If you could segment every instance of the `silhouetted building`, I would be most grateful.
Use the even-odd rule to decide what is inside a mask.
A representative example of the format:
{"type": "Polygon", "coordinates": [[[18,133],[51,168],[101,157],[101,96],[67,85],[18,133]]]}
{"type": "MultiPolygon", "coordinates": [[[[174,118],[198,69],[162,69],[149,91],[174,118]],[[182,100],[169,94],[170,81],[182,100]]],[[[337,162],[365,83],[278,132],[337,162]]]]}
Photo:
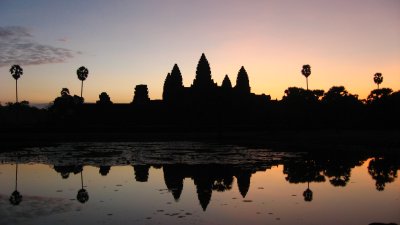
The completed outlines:
{"type": "Polygon", "coordinates": [[[243,94],[250,94],[250,88],[248,75],[244,67],[242,66],[239,71],[237,77],[237,79],[235,89],[238,93],[243,94]]]}
{"type": "Polygon", "coordinates": [[[193,82],[192,86],[193,90],[199,91],[201,92],[208,91],[216,87],[217,87],[212,78],[211,71],[208,60],[206,58],[204,53],[203,53],[198,63],[196,71],[196,76],[193,82]]]}
{"type": "Polygon", "coordinates": [[[232,85],[230,80],[228,76],[229,75],[225,75],[225,76],[222,83],[221,88],[226,91],[227,90],[232,90],[232,85]]]}
{"type": "Polygon", "coordinates": [[[205,105],[212,105],[226,107],[230,106],[233,104],[239,105],[246,104],[255,104],[257,105],[264,104],[270,100],[270,97],[265,95],[255,95],[250,92],[251,88],[249,82],[248,74],[243,66],[239,70],[236,81],[236,85],[234,89],[228,75],[225,76],[220,87],[216,84],[212,78],[211,68],[204,52],[201,56],[197,66],[195,79],[190,87],[183,87],[182,75],[177,64],[174,65],[171,73],[168,73],[164,83],[163,96],[163,101],[169,104],[173,103],[177,103],[185,105],[190,104],[200,105],[199,109],[207,109],[205,108],[200,108],[205,105]]]}
{"type": "Polygon", "coordinates": [[[164,83],[163,93],[163,97],[164,101],[169,102],[176,102],[180,100],[181,100],[184,88],[183,85],[182,80],[182,76],[179,68],[177,64],[175,64],[171,72],[167,76],[164,83]]]}
{"type": "Polygon", "coordinates": [[[135,90],[134,96],[133,103],[138,104],[144,104],[150,102],[150,100],[148,94],[148,90],[147,85],[142,84],[140,85],[136,85],[135,90]]]}

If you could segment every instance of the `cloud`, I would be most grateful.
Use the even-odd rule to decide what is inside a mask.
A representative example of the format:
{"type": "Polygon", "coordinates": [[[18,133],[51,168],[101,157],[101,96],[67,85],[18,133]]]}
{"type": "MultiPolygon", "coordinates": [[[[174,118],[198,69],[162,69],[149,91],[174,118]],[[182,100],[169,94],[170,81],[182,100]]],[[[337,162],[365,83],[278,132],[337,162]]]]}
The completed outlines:
{"type": "Polygon", "coordinates": [[[4,39],[12,37],[32,37],[29,30],[27,28],[23,27],[14,26],[10,26],[8,27],[0,27],[0,40],[4,38],[4,39]]]}
{"type": "Polygon", "coordinates": [[[31,34],[30,30],[24,27],[15,26],[11,26],[3,27],[0,26],[0,67],[10,66],[14,64],[27,65],[36,65],[54,63],[62,63],[80,53],[67,49],[38,43],[34,40],[34,36],[31,34]]]}
{"type": "Polygon", "coordinates": [[[57,41],[62,42],[68,42],[68,39],[64,37],[62,38],[57,39],[57,41]]]}

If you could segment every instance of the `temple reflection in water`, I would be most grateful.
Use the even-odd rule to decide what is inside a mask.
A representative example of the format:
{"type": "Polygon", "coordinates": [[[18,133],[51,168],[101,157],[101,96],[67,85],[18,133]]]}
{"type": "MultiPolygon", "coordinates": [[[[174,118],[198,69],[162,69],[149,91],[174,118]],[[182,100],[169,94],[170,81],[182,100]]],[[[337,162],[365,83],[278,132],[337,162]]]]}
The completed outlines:
{"type": "Polygon", "coordinates": [[[368,174],[374,180],[377,191],[383,191],[387,184],[395,181],[400,165],[398,157],[391,155],[372,155],[361,152],[348,152],[344,158],[341,154],[329,155],[298,153],[280,153],[262,149],[254,150],[244,150],[239,147],[225,146],[212,151],[201,149],[192,150],[182,149],[170,150],[168,146],[164,149],[160,145],[150,151],[144,150],[145,146],[136,146],[132,149],[125,146],[116,146],[99,154],[99,146],[87,146],[73,147],[67,151],[64,150],[72,146],[61,146],[48,148],[32,149],[28,152],[10,153],[3,153],[0,158],[2,163],[11,163],[16,165],[15,190],[11,195],[9,201],[16,206],[23,200],[22,194],[17,190],[18,184],[18,164],[29,163],[37,163],[49,165],[59,174],[62,179],[68,179],[71,174],[80,175],[81,182],[76,198],[79,202],[84,203],[89,201],[90,188],[84,185],[86,177],[84,171],[86,166],[97,167],[100,176],[107,176],[114,166],[132,166],[132,178],[137,182],[148,182],[151,178],[148,173],[151,168],[161,169],[165,185],[175,201],[179,201],[184,188],[184,179],[191,179],[196,189],[198,202],[205,212],[211,200],[214,192],[221,192],[230,191],[235,184],[241,196],[245,198],[250,189],[252,176],[259,171],[265,171],[282,164],[284,177],[287,182],[295,184],[304,183],[303,201],[311,201],[317,197],[313,192],[313,183],[327,182],[336,187],[344,187],[351,181],[351,171],[368,160],[368,174]]]}

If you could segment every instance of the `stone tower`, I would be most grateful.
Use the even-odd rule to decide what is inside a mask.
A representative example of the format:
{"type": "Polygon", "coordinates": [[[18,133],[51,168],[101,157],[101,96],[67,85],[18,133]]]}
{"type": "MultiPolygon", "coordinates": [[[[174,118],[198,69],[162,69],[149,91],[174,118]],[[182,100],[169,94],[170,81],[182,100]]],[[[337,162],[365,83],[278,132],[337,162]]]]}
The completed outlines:
{"type": "Polygon", "coordinates": [[[144,104],[150,102],[150,100],[148,94],[148,90],[147,85],[141,84],[140,85],[136,85],[135,90],[134,96],[133,103],[140,104],[144,104]]]}
{"type": "Polygon", "coordinates": [[[196,76],[193,82],[192,87],[193,89],[198,90],[208,90],[213,88],[217,86],[216,85],[213,80],[211,76],[211,70],[208,61],[203,53],[198,63],[196,72],[196,76]]]}

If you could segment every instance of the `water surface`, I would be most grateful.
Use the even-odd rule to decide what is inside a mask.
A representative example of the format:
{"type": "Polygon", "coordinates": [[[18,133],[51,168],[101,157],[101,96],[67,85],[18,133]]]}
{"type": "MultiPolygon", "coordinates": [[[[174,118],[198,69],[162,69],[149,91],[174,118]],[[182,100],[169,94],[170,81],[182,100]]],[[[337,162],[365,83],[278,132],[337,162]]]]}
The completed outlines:
{"type": "Polygon", "coordinates": [[[34,147],[0,153],[0,224],[216,224],[369,224],[375,222],[400,224],[400,186],[397,176],[399,160],[392,156],[366,153],[362,151],[326,155],[318,154],[278,152],[267,149],[255,149],[237,146],[186,142],[176,143],[72,143],[43,147],[34,147]]]}

